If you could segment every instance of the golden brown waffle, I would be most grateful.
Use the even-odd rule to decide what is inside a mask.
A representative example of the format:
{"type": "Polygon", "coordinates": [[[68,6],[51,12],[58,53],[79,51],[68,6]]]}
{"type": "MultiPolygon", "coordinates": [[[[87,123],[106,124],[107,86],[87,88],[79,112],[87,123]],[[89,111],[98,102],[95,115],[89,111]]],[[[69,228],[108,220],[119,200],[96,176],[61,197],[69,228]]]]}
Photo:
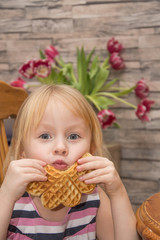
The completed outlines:
{"type": "MultiPolygon", "coordinates": [[[[47,178],[48,178],[46,182],[31,182],[27,187],[27,192],[32,195],[35,196],[41,196],[41,201],[45,208],[53,209],[61,204],[68,207],[72,207],[75,206],[80,203],[82,193],[88,194],[92,192],[95,188],[95,184],[85,184],[84,182],[80,181],[79,182],[79,177],[91,171],[84,171],[78,172],[76,168],[78,164],[76,161],[71,167],[64,171],[56,170],[53,166],[49,165],[45,166],[45,170],[47,173],[47,178]]],[[[84,157],[91,156],[91,154],[87,153],[86,154],[82,156],[84,157]]]]}

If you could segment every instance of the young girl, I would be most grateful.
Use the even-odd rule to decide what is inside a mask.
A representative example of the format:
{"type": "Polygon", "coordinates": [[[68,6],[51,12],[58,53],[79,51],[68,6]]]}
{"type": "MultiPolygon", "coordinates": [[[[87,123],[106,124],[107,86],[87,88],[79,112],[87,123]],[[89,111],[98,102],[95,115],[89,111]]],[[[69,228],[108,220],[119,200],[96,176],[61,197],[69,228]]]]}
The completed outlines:
{"type": "Polygon", "coordinates": [[[138,236],[136,232],[136,220],[125,189],[115,168],[112,162],[102,156],[102,135],[100,126],[96,116],[90,105],[78,91],[66,85],[47,85],[39,88],[29,96],[22,106],[16,119],[13,137],[6,164],[7,169],[3,183],[0,189],[0,240],[10,239],[27,240],[32,239],[36,240],[65,239],[96,239],[96,235],[99,240],[137,240],[138,236]],[[78,163],[77,171],[90,170],[94,170],[82,176],[79,180],[87,183],[104,184],[106,193],[98,186],[93,193],[87,195],[83,194],[80,204],[75,207],[69,208],[62,205],[52,210],[45,208],[42,204],[39,197],[34,197],[25,192],[28,184],[33,181],[46,181],[47,179],[44,166],[49,164],[60,170],[65,170],[77,161],[78,163]],[[90,152],[94,156],[81,158],[86,152],[90,152]]]}

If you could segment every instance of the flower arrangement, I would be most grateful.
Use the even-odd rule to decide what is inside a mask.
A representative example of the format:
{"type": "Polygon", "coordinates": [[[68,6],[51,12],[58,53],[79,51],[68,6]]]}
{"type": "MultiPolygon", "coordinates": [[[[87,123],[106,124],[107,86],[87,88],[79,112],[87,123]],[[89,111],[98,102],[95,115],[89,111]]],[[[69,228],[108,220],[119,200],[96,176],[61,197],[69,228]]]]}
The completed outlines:
{"type": "Polygon", "coordinates": [[[133,108],[138,118],[143,121],[150,121],[148,114],[154,101],[148,99],[149,93],[149,88],[144,79],[140,79],[135,85],[129,88],[121,88],[116,86],[116,84],[119,80],[118,78],[110,79],[111,70],[117,71],[126,67],[123,59],[120,54],[123,49],[122,44],[112,37],[107,44],[108,54],[102,63],[99,58],[95,53],[95,48],[88,54],[86,54],[83,47],[81,49],[77,49],[77,60],[76,71],[72,63],[65,63],[54,46],[47,47],[44,51],[40,50],[40,59],[36,59],[30,60],[22,65],[19,69],[21,76],[11,83],[12,86],[26,88],[35,83],[26,81],[26,80],[34,78],[40,83],[50,84],[50,83],[71,85],[74,88],[78,89],[85,97],[98,111],[97,115],[103,129],[112,125],[119,127],[115,114],[108,108],[119,101],[133,108]],[[136,97],[140,99],[140,103],[136,106],[129,102],[123,99],[123,96],[132,93],[130,92],[135,92],[136,97]]]}

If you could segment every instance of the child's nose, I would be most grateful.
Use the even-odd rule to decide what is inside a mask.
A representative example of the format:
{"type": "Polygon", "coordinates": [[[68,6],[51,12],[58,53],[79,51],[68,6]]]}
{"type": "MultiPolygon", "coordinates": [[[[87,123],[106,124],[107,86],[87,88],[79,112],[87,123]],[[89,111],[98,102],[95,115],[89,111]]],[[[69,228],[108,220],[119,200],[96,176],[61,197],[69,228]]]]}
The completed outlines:
{"type": "Polygon", "coordinates": [[[67,155],[68,151],[68,149],[67,144],[63,141],[57,141],[54,145],[53,150],[54,154],[67,155]]]}
{"type": "Polygon", "coordinates": [[[54,152],[56,153],[54,154],[65,155],[67,154],[67,151],[62,149],[56,149],[54,152]]]}

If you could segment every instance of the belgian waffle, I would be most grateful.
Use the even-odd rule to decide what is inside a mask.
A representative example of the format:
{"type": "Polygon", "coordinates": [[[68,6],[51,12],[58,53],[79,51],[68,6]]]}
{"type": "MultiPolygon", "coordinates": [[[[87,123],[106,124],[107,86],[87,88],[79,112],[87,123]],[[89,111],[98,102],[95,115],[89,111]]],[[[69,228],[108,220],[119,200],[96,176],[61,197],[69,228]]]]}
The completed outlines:
{"type": "MultiPolygon", "coordinates": [[[[95,184],[85,184],[84,182],[80,181],[79,182],[79,177],[91,171],[84,171],[78,172],[76,168],[78,164],[75,162],[71,167],[64,171],[56,170],[53,166],[49,165],[48,165],[44,167],[46,172],[47,172],[47,181],[43,182],[31,182],[27,187],[27,192],[32,195],[41,197],[41,201],[44,207],[51,209],[55,208],[61,204],[68,207],[72,207],[78,205],[80,202],[82,193],[88,194],[92,192],[95,188],[95,184]]],[[[87,153],[86,154],[82,156],[84,157],[91,156],[91,154],[87,153]]]]}

